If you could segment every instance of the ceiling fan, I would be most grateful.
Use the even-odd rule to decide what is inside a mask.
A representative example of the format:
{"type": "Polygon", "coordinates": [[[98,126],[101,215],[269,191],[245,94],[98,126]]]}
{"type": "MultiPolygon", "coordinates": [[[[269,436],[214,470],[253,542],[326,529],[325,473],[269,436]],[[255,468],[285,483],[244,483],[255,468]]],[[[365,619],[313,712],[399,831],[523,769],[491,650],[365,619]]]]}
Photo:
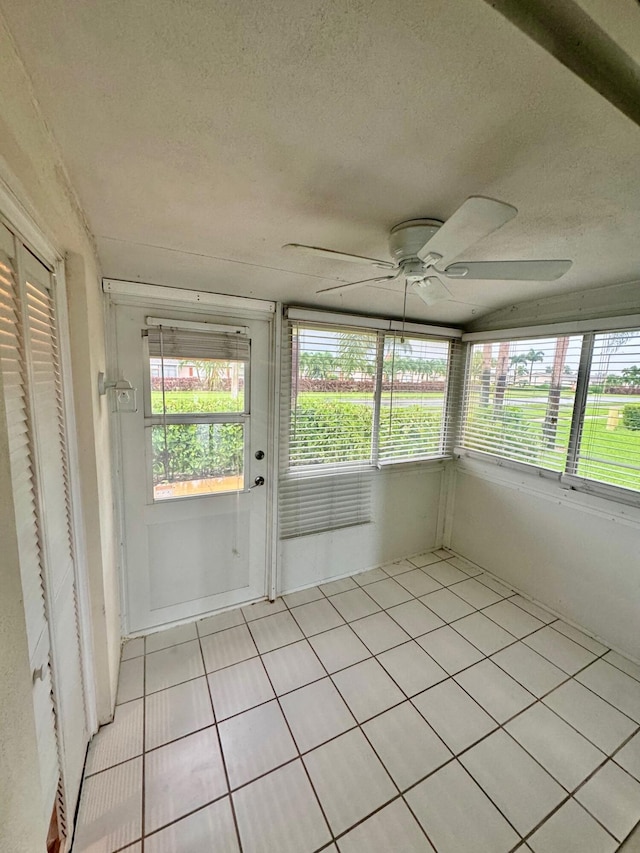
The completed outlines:
{"type": "Polygon", "coordinates": [[[501,227],[517,215],[517,208],[503,202],[480,196],[470,196],[445,223],[434,219],[417,219],[400,223],[391,230],[389,238],[389,251],[393,261],[364,257],[324,248],[291,243],[282,248],[300,250],[336,260],[363,263],[389,272],[383,275],[320,289],[318,293],[341,291],[383,281],[392,281],[403,275],[405,279],[405,289],[416,294],[428,305],[452,298],[444,279],[543,281],[557,280],[572,267],[572,260],[457,261],[452,263],[462,252],[501,227]]]}

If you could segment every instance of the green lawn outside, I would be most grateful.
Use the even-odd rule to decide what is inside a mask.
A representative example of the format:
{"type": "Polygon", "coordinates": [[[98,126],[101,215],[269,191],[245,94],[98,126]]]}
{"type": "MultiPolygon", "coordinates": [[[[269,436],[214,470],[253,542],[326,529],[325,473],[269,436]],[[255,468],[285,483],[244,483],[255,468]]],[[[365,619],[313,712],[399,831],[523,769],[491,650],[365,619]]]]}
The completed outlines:
{"type": "MultiPolygon", "coordinates": [[[[625,403],[617,402],[609,404],[606,398],[586,406],[581,448],[581,454],[591,458],[580,460],[577,475],[640,491],[640,472],[619,467],[613,470],[607,466],[607,462],[621,461],[625,464],[640,467],[640,431],[627,429],[620,424],[613,429],[607,429],[608,413],[613,410],[621,411],[625,403]]],[[[560,413],[554,450],[546,448],[543,442],[542,428],[546,412],[546,403],[530,403],[519,411],[526,411],[526,422],[524,426],[516,412],[512,417],[506,416],[507,426],[503,433],[507,448],[503,455],[556,471],[564,470],[566,451],[568,447],[572,412],[570,407],[563,407],[560,413]],[[507,447],[511,441],[512,453],[507,447]]],[[[484,449],[471,437],[466,446],[484,449]]],[[[640,396],[629,396],[628,401],[631,405],[640,401],[640,396]]],[[[518,409],[514,402],[507,400],[509,410],[518,409]]]]}
{"type": "MultiPolygon", "coordinates": [[[[621,411],[626,403],[632,404],[640,402],[640,393],[621,400],[618,396],[610,401],[604,395],[595,403],[589,403],[586,408],[581,454],[605,461],[604,469],[598,461],[582,460],[577,475],[640,490],[640,472],[619,467],[614,470],[607,470],[606,461],[622,460],[626,464],[640,467],[640,431],[630,430],[619,424],[614,430],[607,430],[607,418],[611,410],[621,411]]],[[[521,459],[524,447],[528,462],[555,470],[563,470],[572,414],[570,405],[561,407],[554,450],[547,449],[542,443],[542,426],[546,412],[546,402],[527,402],[528,397],[546,397],[547,389],[511,387],[506,390],[505,402],[509,410],[514,412],[512,419],[507,415],[506,431],[508,441],[513,441],[513,452],[505,451],[504,456],[521,459]]],[[[233,398],[230,392],[166,391],[167,412],[201,413],[242,411],[242,397],[233,398]]],[[[298,396],[298,405],[302,406],[325,403],[372,401],[372,393],[354,391],[341,393],[329,392],[301,392],[298,396]]],[[[394,400],[408,400],[443,399],[442,392],[394,392],[394,400]]],[[[162,392],[156,391],[151,393],[154,413],[162,413],[162,392]]],[[[571,390],[563,390],[562,399],[569,399],[574,395],[571,390]]],[[[440,410],[437,405],[430,408],[434,416],[440,410]]],[[[383,402],[387,402],[391,395],[385,391],[383,402]]],[[[480,447],[471,439],[467,446],[480,447]]]]}

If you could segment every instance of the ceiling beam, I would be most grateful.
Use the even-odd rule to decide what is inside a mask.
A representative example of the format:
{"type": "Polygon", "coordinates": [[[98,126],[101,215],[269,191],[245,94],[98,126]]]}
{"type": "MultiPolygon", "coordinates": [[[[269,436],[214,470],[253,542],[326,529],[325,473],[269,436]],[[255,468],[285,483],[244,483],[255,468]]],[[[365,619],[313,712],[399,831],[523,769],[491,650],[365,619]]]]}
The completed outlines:
{"type": "MultiPolygon", "coordinates": [[[[640,66],[573,0],[484,0],[492,7],[605,98],[640,127],[640,66]]],[[[638,11],[640,27],[640,6],[638,11]]]]}

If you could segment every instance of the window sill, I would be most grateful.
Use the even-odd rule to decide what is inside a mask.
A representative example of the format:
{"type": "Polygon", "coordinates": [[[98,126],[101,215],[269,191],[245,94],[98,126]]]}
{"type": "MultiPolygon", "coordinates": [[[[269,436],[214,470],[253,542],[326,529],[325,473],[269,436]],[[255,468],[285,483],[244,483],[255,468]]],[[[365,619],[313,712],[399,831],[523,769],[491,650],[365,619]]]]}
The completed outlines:
{"type": "Polygon", "coordinates": [[[295,468],[289,468],[280,475],[282,480],[294,480],[347,475],[368,474],[406,470],[410,468],[422,468],[422,469],[439,467],[453,458],[450,454],[436,457],[416,457],[409,459],[383,461],[376,464],[367,464],[347,463],[343,465],[309,466],[302,466],[295,468]]]}
{"type": "Polygon", "coordinates": [[[387,460],[379,462],[376,467],[378,471],[384,471],[403,470],[407,468],[429,468],[438,467],[453,458],[450,454],[436,457],[415,457],[410,459],[392,460],[387,460]]]}
{"type": "Polygon", "coordinates": [[[587,479],[575,475],[563,474],[560,481],[562,488],[568,490],[580,492],[635,507],[640,507],[640,493],[626,488],[587,479]]]}
{"type": "Polygon", "coordinates": [[[640,507],[640,493],[620,487],[586,479],[573,475],[558,472],[528,464],[457,446],[454,450],[454,458],[466,458],[478,460],[489,464],[524,473],[533,476],[548,480],[556,481],[562,490],[579,492],[595,497],[630,506],[640,507]]]}

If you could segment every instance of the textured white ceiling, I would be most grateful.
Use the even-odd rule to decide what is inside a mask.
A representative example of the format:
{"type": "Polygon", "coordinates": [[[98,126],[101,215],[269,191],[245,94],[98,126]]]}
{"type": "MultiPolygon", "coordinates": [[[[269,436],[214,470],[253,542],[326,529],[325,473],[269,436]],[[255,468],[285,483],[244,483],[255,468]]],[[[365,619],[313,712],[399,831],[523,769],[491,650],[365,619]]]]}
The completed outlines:
{"type": "Polygon", "coordinates": [[[411,296],[408,315],[442,322],[466,322],[488,311],[533,298],[640,278],[640,129],[481,0],[262,0],[92,0],[0,0],[93,230],[106,276],[399,316],[402,309],[401,284],[365,288],[340,296],[316,296],[316,289],[334,280],[366,277],[367,267],[288,253],[280,247],[287,242],[311,243],[371,256],[387,257],[387,233],[396,222],[417,217],[447,218],[469,194],[486,194],[516,204],[521,214],[465,258],[574,258],[573,270],[556,283],[451,282],[455,301],[428,308],[411,296]]]}

